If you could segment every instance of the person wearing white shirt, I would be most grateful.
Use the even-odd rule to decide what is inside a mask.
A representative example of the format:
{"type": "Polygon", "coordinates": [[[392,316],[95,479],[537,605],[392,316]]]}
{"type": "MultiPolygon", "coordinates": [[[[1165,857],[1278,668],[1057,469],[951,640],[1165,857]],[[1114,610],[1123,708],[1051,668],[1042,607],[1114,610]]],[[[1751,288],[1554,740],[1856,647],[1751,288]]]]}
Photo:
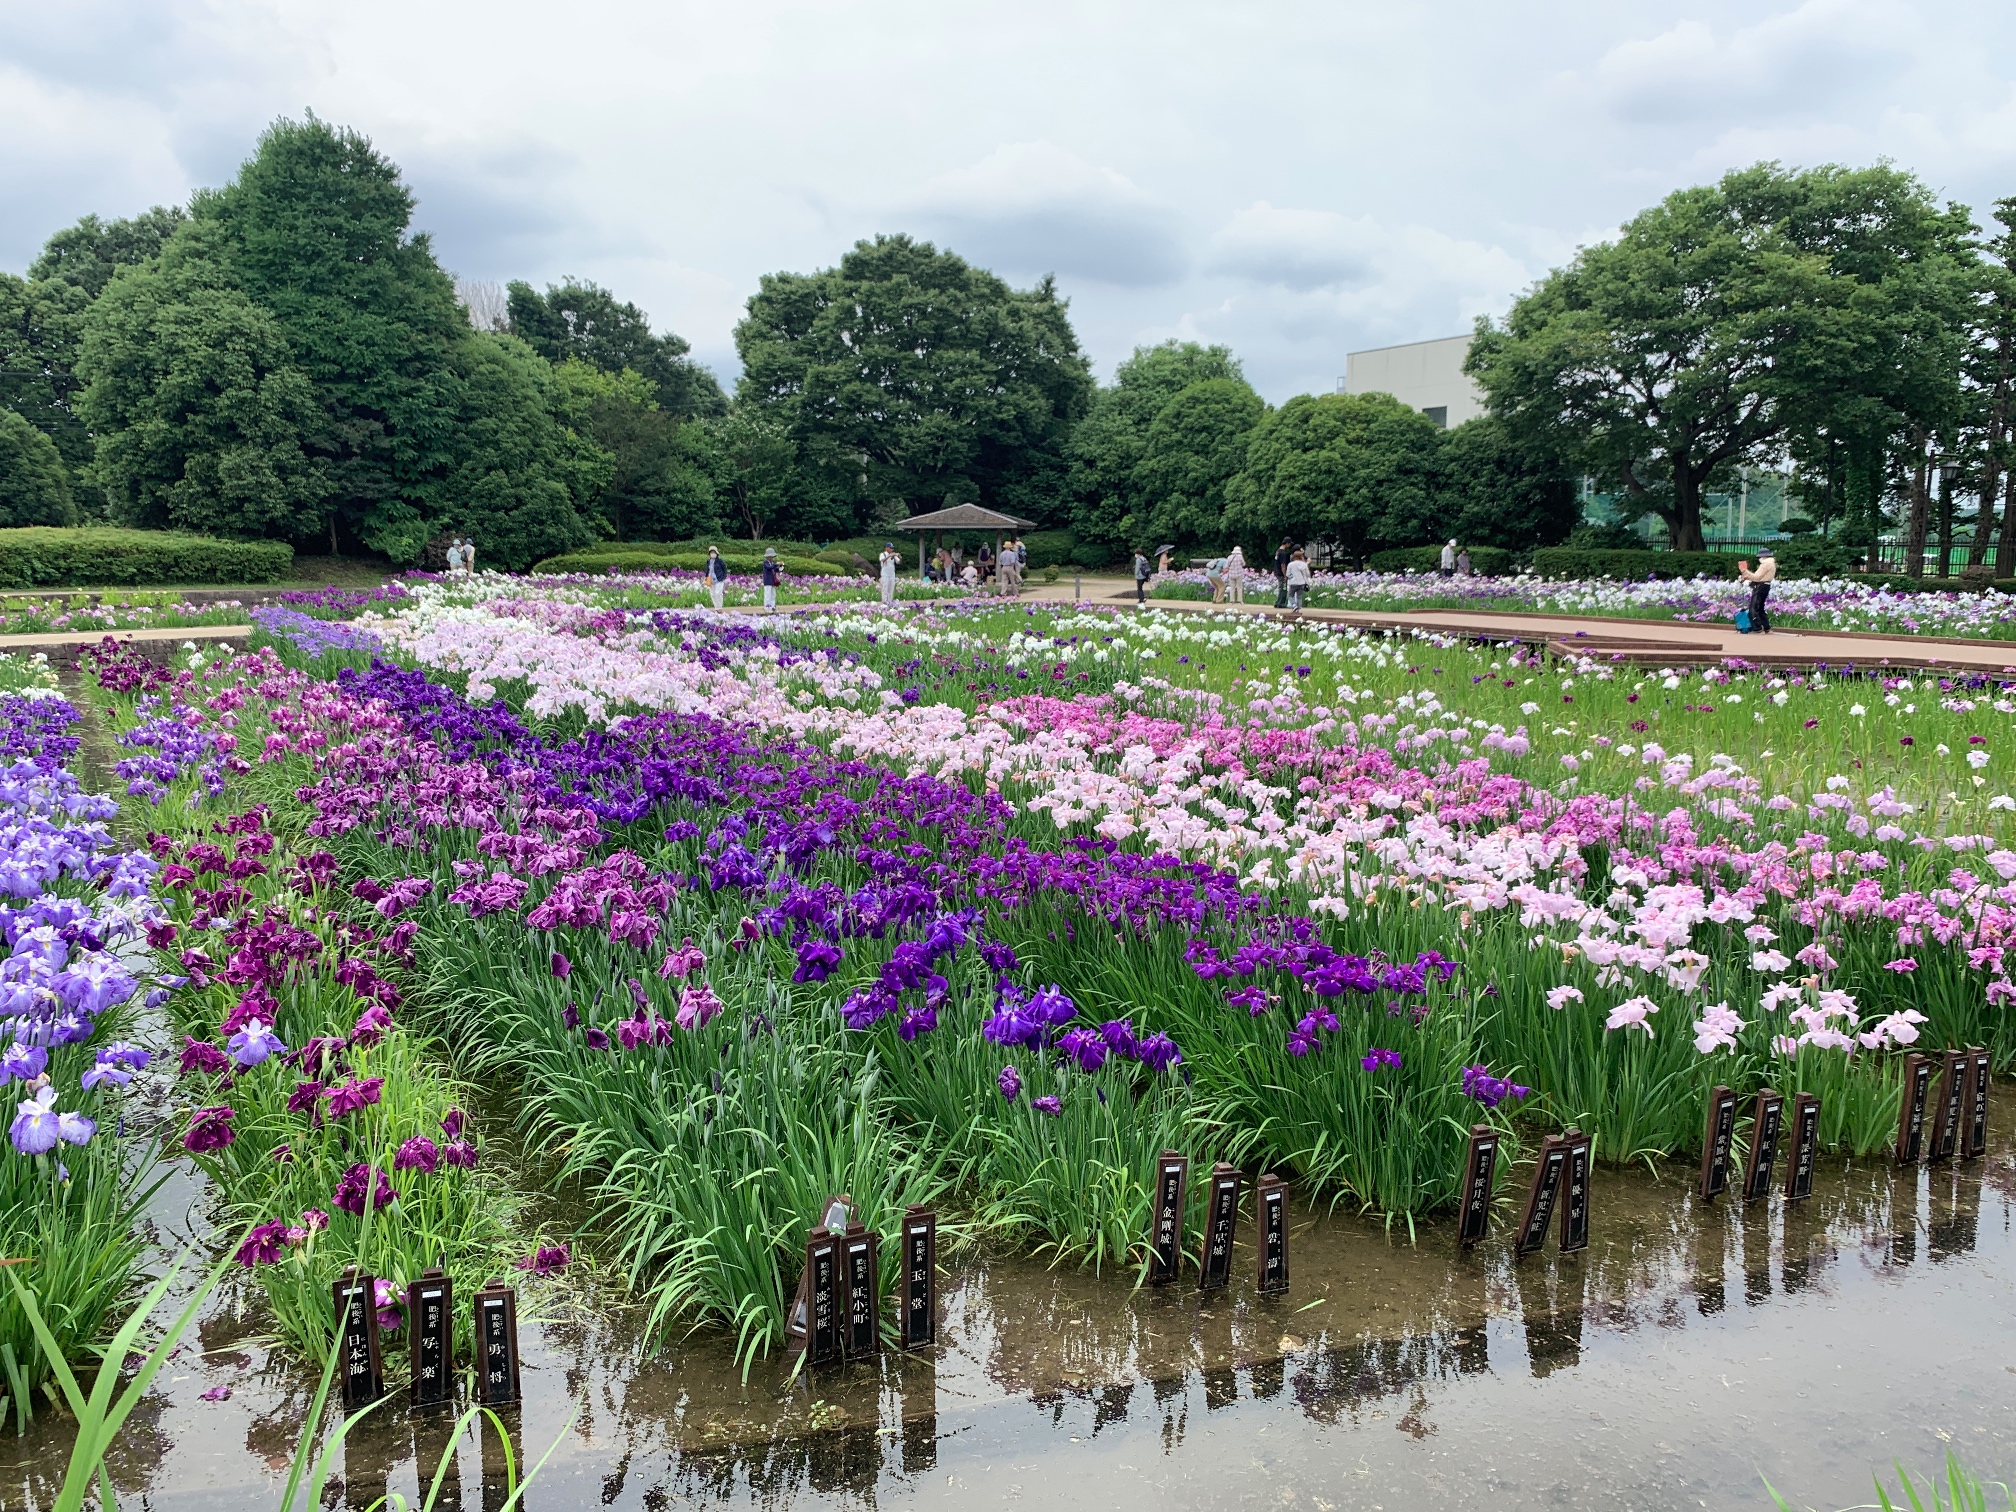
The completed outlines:
{"type": "Polygon", "coordinates": [[[1304,598],[1311,581],[1311,569],[1304,551],[1296,550],[1286,567],[1288,606],[1291,612],[1299,613],[1303,606],[1304,598]]]}
{"type": "Polygon", "coordinates": [[[1244,604],[1246,565],[1242,547],[1235,544],[1226,558],[1226,581],[1227,603],[1244,604]]]}
{"type": "Polygon", "coordinates": [[[892,607],[895,602],[899,556],[892,543],[886,543],[880,555],[880,597],[886,607],[892,607]]]}

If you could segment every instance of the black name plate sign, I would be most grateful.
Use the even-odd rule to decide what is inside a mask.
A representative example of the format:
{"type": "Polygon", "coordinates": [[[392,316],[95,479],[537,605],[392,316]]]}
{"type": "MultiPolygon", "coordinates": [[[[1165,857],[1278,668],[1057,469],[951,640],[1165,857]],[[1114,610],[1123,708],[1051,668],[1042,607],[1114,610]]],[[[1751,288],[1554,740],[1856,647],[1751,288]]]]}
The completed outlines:
{"type": "Polygon", "coordinates": [[[1711,1201],[1728,1188],[1729,1168],[1738,1103],[1737,1094],[1727,1086],[1716,1085],[1708,1095],[1699,1191],[1703,1201],[1711,1201]]]}
{"type": "Polygon", "coordinates": [[[1459,1246],[1467,1248],[1481,1240],[1489,1230],[1493,1177],[1500,1144],[1500,1134],[1488,1125],[1479,1124],[1472,1127],[1459,1196],[1459,1246]]]}
{"type": "Polygon", "coordinates": [[[1559,1250],[1563,1255],[1587,1249],[1589,1242],[1589,1184],[1591,1172],[1593,1142],[1591,1136],[1571,1128],[1561,1137],[1567,1153],[1567,1162],[1562,1176],[1561,1219],[1559,1250]]]}
{"type": "Polygon", "coordinates": [[[1206,1223],[1205,1249],[1199,1289],[1219,1289],[1229,1285],[1233,1249],[1235,1240],[1242,1174],[1237,1167],[1220,1162],[1211,1171],[1206,1223]]]}
{"type": "Polygon", "coordinates": [[[804,1273],[808,1308],[806,1354],[808,1364],[819,1365],[838,1361],[843,1355],[843,1302],[841,1290],[841,1237],[824,1229],[815,1229],[807,1241],[804,1273]]]}
{"type": "Polygon", "coordinates": [[[375,1278],[350,1267],[331,1285],[338,1323],[337,1346],[340,1352],[341,1394],[346,1410],[353,1410],[374,1404],[384,1393],[381,1347],[375,1295],[375,1278]]]}
{"type": "Polygon", "coordinates": [[[1963,1050],[1947,1050],[1942,1057],[1942,1071],[1931,1105],[1928,1157],[1932,1162],[1951,1160],[1957,1153],[1963,1117],[1970,1056],[1963,1050]]]}
{"type": "Polygon", "coordinates": [[[843,1242],[843,1263],[846,1298],[845,1357],[851,1360],[871,1357],[880,1351],[878,1268],[878,1235],[857,1224],[850,1228],[843,1242]]]}
{"type": "Polygon", "coordinates": [[[1986,1154],[1990,1068],[1990,1055],[1985,1048],[1971,1046],[1968,1052],[1969,1076],[1966,1100],[1967,1110],[1963,1124],[1961,1158],[1966,1159],[1978,1158],[1986,1154]]]}
{"type": "Polygon", "coordinates": [[[1811,1198],[1818,1142],[1821,1103],[1816,1096],[1802,1092],[1794,1095],[1790,1119],[1791,1151],[1786,1173],[1785,1198],[1789,1203],[1811,1198]]]}
{"type": "Polygon", "coordinates": [[[903,1229],[903,1348],[908,1350],[928,1349],[936,1344],[935,1265],[936,1223],[935,1211],[913,1205],[906,1210],[903,1229]]]}
{"type": "Polygon", "coordinates": [[[1523,1256],[1543,1248],[1552,1221],[1568,1160],[1566,1143],[1559,1136],[1548,1136],[1541,1144],[1515,1243],[1515,1255],[1523,1256]]]}
{"type": "Polygon", "coordinates": [[[1928,1096],[1934,1071],[1933,1061],[1923,1055],[1913,1054],[1905,1056],[1903,1094],[1900,1109],[1900,1123],[1895,1155],[1898,1164],[1917,1164],[1922,1158],[1928,1096]]]}
{"type": "Polygon", "coordinates": [[[1780,1093],[1766,1089],[1758,1092],[1754,1100],[1751,1135],[1744,1177],[1743,1200],[1748,1205],[1769,1196],[1783,1123],[1784,1098],[1780,1093]]]}
{"type": "Polygon", "coordinates": [[[418,1407],[445,1405],[453,1399],[453,1285],[441,1269],[429,1269],[417,1280],[409,1284],[407,1291],[407,1316],[410,1335],[412,1402],[418,1407]]]}
{"type": "Polygon", "coordinates": [[[1164,1150],[1158,1158],[1155,1193],[1155,1209],[1151,1245],[1150,1285],[1163,1285],[1177,1280],[1181,1269],[1185,1203],[1190,1159],[1177,1152],[1164,1150]]]}
{"type": "Polygon", "coordinates": [[[1272,1295],[1286,1293],[1289,1285],[1288,1217],[1287,1188],[1285,1182],[1270,1172],[1260,1177],[1256,1187],[1256,1205],[1260,1244],[1258,1289],[1260,1293],[1272,1295]]]}
{"type": "Polygon", "coordinates": [[[474,1301],[475,1334],[477,1354],[476,1388],[479,1402],[492,1407],[520,1401],[520,1354],[514,1289],[494,1279],[476,1293],[474,1301]]]}

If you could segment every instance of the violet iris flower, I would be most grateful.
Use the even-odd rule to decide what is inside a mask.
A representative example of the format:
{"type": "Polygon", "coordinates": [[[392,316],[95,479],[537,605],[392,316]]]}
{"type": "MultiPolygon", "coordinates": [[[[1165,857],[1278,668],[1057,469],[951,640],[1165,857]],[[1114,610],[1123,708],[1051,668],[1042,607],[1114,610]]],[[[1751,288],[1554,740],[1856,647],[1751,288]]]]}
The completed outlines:
{"type": "Polygon", "coordinates": [[[227,1047],[233,1059],[240,1068],[249,1068],[263,1062],[273,1055],[286,1053],[288,1048],[262,1020],[255,1017],[227,1041],[227,1047]]]}
{"type": "Polygon", "coordinates": [[[332,1206],[360,1217],[365,1211],[368,1187],[370,1204],[374,1208],[382,1208],[398,1200],[398,1193],[391,1187],[385,1174],[372,1166],[359,1162],[348,1168],[332,1195],[332,1206]]]}
{"type": "Polygon", "coordinates": [[[432,1140],[422,1134],[403,1141],[396,1153],[393,1167],[394,1171],[415,1170],[425,1174],[433,1174],[437,1169],[440,1158],[440,1150],[432,1140]]]}
{"type": "Polygon", "coordinates": [[[290,1232],[288,1224],[280,1222],[270,1222],[254,1227],[232,1257],[238,1265],[249,1267],[256,1265],[277,1263],[284,1255],[288,1246],[290,1232]]]}
{"type": "Polygon", "coordinates": [[[40,1046],[31,1046],[15,1040],[0,1057],[0,1085],[10,1080],[32,1081],[43,1073],[47,1065],[47,1050],[40,1046]]]}
{"type": "Polygon", "coordinates": [[[31,1098],[19,1103],[16,1117],[10,1126],[9,1135],[17,1150],[24,1155],[47,1154],[59,1141],[79,1145],[87,1143],[95,1133],[96,1125],[92,1120],[74,1112],[58,1112],[54,1107],[56,1089],[46,1084],[31,1098]]]}
{"type": "Polygon", "coordinates": [[[1062,1111],[1061,1100],[1058,1096],[1052,1095],[1033,1099],[1030,1105],[1033,1110],[1055,1117],[1060,1116],[1062,1111]]]}
{"type": "Polygon", "coordinates": [[[566,1268],[571,1262],[571,1253],[565,1244],[538,1247],[533,1255],[520,1260],[515,1263],[517,1269],[530,1272],[537,1277],[549,1277],[566,1268]]]}
{"type": "Polygon", "coordinates": [[[1022,1091],[1022,1080],[1016,1067],[1011,1064],[1003,1067],[997,1078],[997,1085],[1004,1099],[1012,1104],[1022,1091]]]}

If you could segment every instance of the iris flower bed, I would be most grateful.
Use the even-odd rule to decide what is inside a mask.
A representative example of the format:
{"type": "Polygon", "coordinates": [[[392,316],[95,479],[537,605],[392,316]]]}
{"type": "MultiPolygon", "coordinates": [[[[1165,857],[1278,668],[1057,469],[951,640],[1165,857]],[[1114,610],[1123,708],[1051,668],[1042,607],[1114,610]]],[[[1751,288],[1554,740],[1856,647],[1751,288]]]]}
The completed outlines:
{"type": "MultiPolygon", "coordinates": [[[[179,927],[276,942],[189,1009],[189,1035],[229,1062],[252,1017],[279,1041],[249,1066],[186,1072],[189,1104],[231,1110],[214,1169],[246,1216],[281,1226],[253,1266],[263,1276],[311,1252],[294,1206],[349,1180],[356,1207],[382,1178],[388,1269],[443,1241],[479,1252],[509,1199],[451,1163],[438,1187],[455,1074],[513,1094],[532,1141],[598,1198],[586,1235],[665,1329],[698,1318],[733,1329],[747,1358],[778,1344],[806,1229],[837,1190],[887,1236],[907,1202],[940,1205],[951,1233],[997,1231],[1074,1264],[1140,1265],[1153,1152],[1165,1146],[1287,1171],[1315,1195],[1411,1221],[1451,1203],[1468,1125],[1492,1120],[1512,1137],[1574,1123],[1610,1161],[1690,1154],[1711,1084],[1819,1092],[1829,1151],[1872,1152],[1893,1133],[1901,1048],[1979,1043],[2016,1062],[2004,957],[2016,905],[2006,744],[2016,690],[1993,682],[1760,673],[1739,663],[1685,674],[1246,619],[952,604],[749,618],[613,602],[568,583],[434,589],[342,626],[270,613],[262,651],[167,672],[109,653],[98,672],[132,749],[131,801],[183,825],[157,845],[179,927]],[[330,1090],[369,1081],[396,1042],[412,1106],[330,1109],[330,1090]],[[437,1153],[424,1183],[397,1151],[424,1136],[437,1153]]],[[[304,1336],[327,1302],[303,1289],[304,1336]]]]}

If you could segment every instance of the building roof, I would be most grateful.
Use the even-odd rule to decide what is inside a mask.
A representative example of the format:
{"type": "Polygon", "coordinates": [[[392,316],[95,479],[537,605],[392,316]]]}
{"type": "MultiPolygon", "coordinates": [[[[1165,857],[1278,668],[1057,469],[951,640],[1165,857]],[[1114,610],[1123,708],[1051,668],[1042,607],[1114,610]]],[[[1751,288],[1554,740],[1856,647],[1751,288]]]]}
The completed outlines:
{"type": "Polygon", "coordinates": [[[992,530],[1007,529],[1030,530],[1035,528],[1035,522],[968,503],[913,516],[890,527],[897,530],[992,530]]]}

